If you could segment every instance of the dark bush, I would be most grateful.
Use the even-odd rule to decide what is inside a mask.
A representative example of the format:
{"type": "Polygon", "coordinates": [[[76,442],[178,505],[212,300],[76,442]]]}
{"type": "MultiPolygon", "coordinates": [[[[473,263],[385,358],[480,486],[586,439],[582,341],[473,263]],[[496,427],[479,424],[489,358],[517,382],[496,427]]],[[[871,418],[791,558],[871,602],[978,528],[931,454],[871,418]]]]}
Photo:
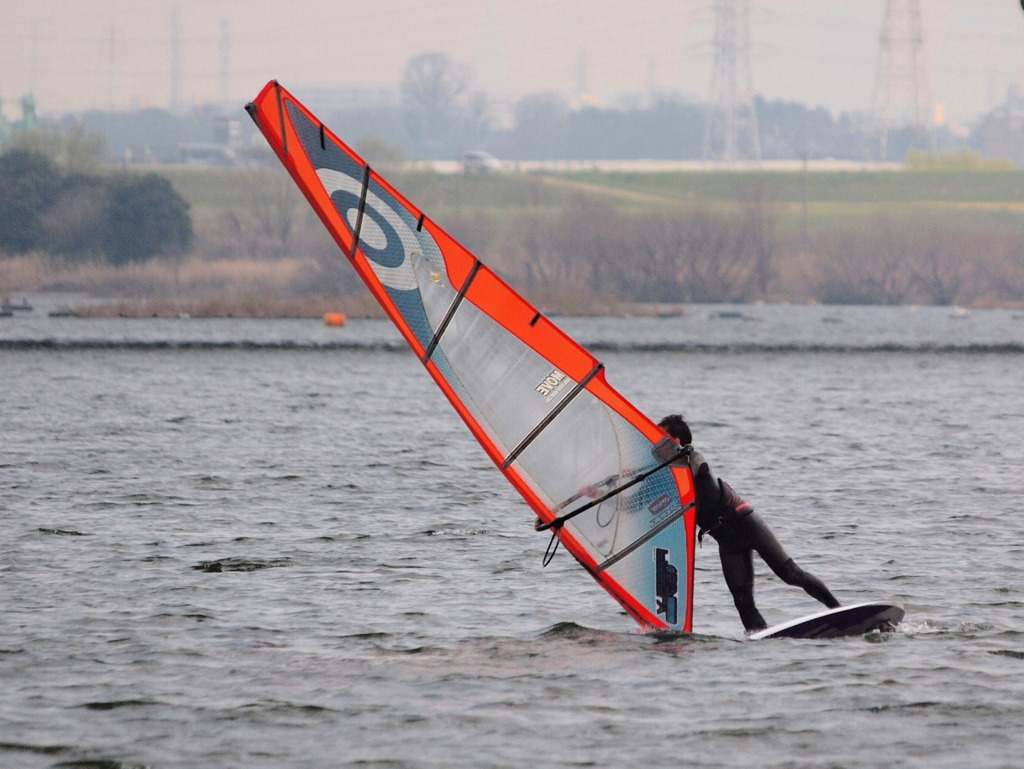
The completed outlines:
{"type": "Polygon", "coordinates": [[[52,207],[61,188],[62,180],[58,168],[44,156],[34,152],[18,149],[0,155],[0,249],[15,253],[22,253],[41,248],[44,232],[45,213],[52,207]]]}
{"type": "Polygon", "coordinates": [[[109,262],[118,265],[145,260],[154,256],[181,253],[191,245],[194,236],[188,203],[176,193],[168,180],[151,172],[140,177],[128,176],[116,177],[111,183],[112,188],[103,237],[103,250],[109,262]]]}

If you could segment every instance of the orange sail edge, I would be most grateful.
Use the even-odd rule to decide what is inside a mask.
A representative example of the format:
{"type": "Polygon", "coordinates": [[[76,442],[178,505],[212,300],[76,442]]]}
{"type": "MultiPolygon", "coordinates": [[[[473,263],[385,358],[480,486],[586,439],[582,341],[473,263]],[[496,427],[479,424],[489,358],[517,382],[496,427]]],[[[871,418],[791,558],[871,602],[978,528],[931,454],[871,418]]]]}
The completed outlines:
{"type": "MultiPolygon", "coordinates": [[[[433,363],[427,363],[426,369],[467,427],[500,471],[542,522],[549,523],[558,516],[551,507],[537,496],[529,484],[524,481],[514,469],[502,467],[504,456],[458,398],[433,363]]],[[[559,528],[554,534],[570,554],[627,613],[637,624],[641,632],[661,631],[670,629],[668,625],[638,602],[608,574],[597,570],[597,562],[566,528],[559,528]]],[[[687,601],[682,632],[692,632],[692,602],[694,574],[692,568],[687,571],[686,592],[692,599],[687,601]]],[[[692,534],[688,538],[688,562],[693,563],[696,520],[696,509],[690,509],[684,516],[686,528],[692,534]]],[[[631,404],[616,392],[601,376],[601,380],[592,383],[595,388],[602,387],[622,399],[623,404],[632,408],[631,404]]],[[[694,494],[688,471],[680,469],[675,474],[683,476],[683,483],[689,484],[689,491],[684,497],[694,494]]],[[[660,429],[651,424],[657,432],[652,437],[656,439],[661,436],[660,429]]]]}
{"type": "MultiPolygon", "coordinates": [[[[453,392],[433,363],[427,363],[426,368],[462,420],[500,471],[542,522],[549,523],[558,516],[512,468],[502,468],[503,455],[453,392]]],[[[637,623],[639,632],[666,631],[669,626],[639,603],[608,574],[598,571],[597,563],[581,544],[564,528],[560,528],[553,534],[573,557],[626,612],[637,623]]],[[[682,632],[692,632],[692,599],[687,604],[682,632]]],[[[687,528],[695,531],[695,511],[690,510],[686,517],[687,528]]],[[[687,595],[692,596],[693,584],[693,570],[689,569],[687,576],[687,595]]],[[[692,563],[694,550],[693,537],[689,537],[689,547],[688,560],[692,563]]]]}
{"type": "MultiPolygon", "coordinates": [[[[529,484],[524,481],[514,469],[502,467],[503,455],[453,392],[432,362],[425,367],[459,416],[503,475],[519,493],[530,508],[543,523],[550,523],[558,516],[551,507],[537,496],[529,484]]],[[[637,624],[639,632],[658,632],[672,628],[636,600],[606,572],[597,571],[598,563],[564,526],[553,533],[569,553],[626,612],[637,624]]],[[[692,633],[694,572],[691,567],[687,572],[686,593],[690,598],[686,603],[682,632],[692,633]]],[[[696,511],[692,507],[684,516],[685,527],[689,530],[687,559],[692,565],[695,551],[696,511]]],[[[684,481],[689,487],[688,497],[694,494],[688,471],[680,470],[676,473],[684,476],[684,481]]],[[[594,382],[594,387],[604,387],[617,395],[602,377],[600,382],[594,382]]],[[[652,424],[656,432],[654,438],[660,437],[660,429],[652,424]]],[[[627,400],[622,399],[624,404],[633,407],[627,400]]]]}
{"type": "MultiPolygon", "coordinates": [[[[644,633],[671,630],[670,626],[633,599],[617,582],[604,573],[596,573],[574,553],[573,548],[562,540],[566,547],[599,584],[616,600],[638,625],[638,632],[644,633]]],[[[685,613],[680,632],[691,633],[693,624],[693,605],[694,571],[691,567],[687,572],[686,588],[688,599],[685,606],[685,613]]],[[[688,531],[695,532],[696,520],[696,508],[694,506],[684,514],[684,520],[688,531]]],[[[694,536],[688,538],[688,560],[691,565],[695,554],[694,536]]]]}
{"type": "Polygon", "coordinates": [[[275,80],[270,80],[253,101],[246,105],[246,109],[291,177],[338,247],[345,254],[365,285],[406,342],[418,357],[423,355],[424,347],[403,321],[400,313],[385,289],[372,278],[372,270],[348,230],[343,227],[331,212],[333,207],[308,160],[294,149],[302,145],[292,123],[285,115],[285,104],[293,105],[319,126],[324,138],[341,147],[352,157],[358,159],[374,182],[384,187],[411,211],[422,214],[417,208],[387,181],[373,170],[344,142],[275,80]]]}
{"type": "MultiPolygon", "coordinates": [[[[549,523],[557,514],[517,470],[503,452],[465,404],[425,350],[423,333],[418,337],[366,255],[357,227],[344,217],[345,210],[332,201],[332,191],[318,174],[324,167],[321,150],[329,143],[357,166],[362,177],[362,199],[371,185],[399,204],[439,244],[444,256],[443,268],[452,287],[463,286],[461,298],[498,322],[506,332],[531,348],[542,346],[550,360],[557,360],[560,370],[590,393],[630,422],[650,443],[657,443],[665,433],[609,385],[597,360],[448,235],[371,168],[276,82],[271,80],[247,108],[274,151],[351,264],[493,462],[541,520],[549,523]],[[312,154],[307,155],[289,111],[293,110],[312,154]],[[310,136],[319,131],[320,148],[314,148],[310,136]],[[321,158],[315,168],[313,157],[321,158]]],[[[695,513],[691,510],[684,514],[686,550],[685,605],[680,598],[681,620],[666,624],[607,571],[602,570],[586,547],[568,530],[560,527],[557,536],[579,563],[643,629],[680,629],[689,633],[692,627],[693,564],[695,513]]],[[[692,477],[681,469],[672,471],[684,506],[693,496],[692,477]]]]}

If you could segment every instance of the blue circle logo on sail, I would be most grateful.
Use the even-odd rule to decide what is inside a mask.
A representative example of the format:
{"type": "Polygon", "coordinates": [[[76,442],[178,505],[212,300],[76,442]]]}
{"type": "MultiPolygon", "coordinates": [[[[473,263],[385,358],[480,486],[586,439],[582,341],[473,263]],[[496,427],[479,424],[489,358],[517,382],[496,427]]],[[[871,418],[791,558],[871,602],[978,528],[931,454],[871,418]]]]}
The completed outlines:
{"type": "MultiPolygon", "coordinates": [[[[402,215],[371,189],[367,193],[360,233],[360,247],[365,255],[374,264],[374,271],[385,286],[399,290],[412,290],[417,288],[408,258],[409,254],[422,250],[416,234],[402,215]]],[[[318,168],[317,173],[338,210],[353,231],[357,221],[360,196],[362,192],[362,182],[343,172],[327,168],[318,168]]]]}
{"type": "MultiPolygon", "coordinates": [[[[405,260],[405,250],[393,226],[375,209],[368,205],[364,210],[360,231],[359,246],[370,260],[384,267],[394,268],[402,265],[405,260]]],[[[350,228],[354,233],[358,217],[358,198],[354,198],[350,193],[343,193],[345,198],[352,198],[351,201],[339,201],[339,210],[343,211],[350,228]]]]}

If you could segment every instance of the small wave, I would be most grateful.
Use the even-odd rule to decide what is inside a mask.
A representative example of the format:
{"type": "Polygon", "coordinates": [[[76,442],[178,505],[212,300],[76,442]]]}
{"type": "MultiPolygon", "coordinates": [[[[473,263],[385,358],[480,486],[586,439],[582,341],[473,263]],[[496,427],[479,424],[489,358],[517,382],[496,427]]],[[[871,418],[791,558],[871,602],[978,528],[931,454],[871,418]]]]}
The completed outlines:
{"type": "Polygon", "coordinates": [[[566,622],[560,622],[547,628],[539,633],[538,637],[543,639],[552,638],[563,638],[573,640],[584,637],[589,634],[598,632],[572,622],[568,621],[566,622]]]}
{"type": "Polygon", "coordinates": [[[65,536],[88,536],[80,531],[56,528],[40,527],[37,532],[50,535],[65,536]]]}
{"type": "Polygon", "coordinates": [[[1024,660],[1024,652],[1015,650],[1002,649],[1000,650],[992,650],[988,653],[998,656],[1004,656],[1020,660],[1024,660]]]}
{"type": "Polygon", "coordinates": [[[145,765],[133,763],[125,763],[112,759],[98,758],[100,759],[82,759],[59,762],[53,765],[53,769],[147,769],[145,765]]]}
{"type": "Polygon", "coordinates": [[[276,702],[258,703],[252,703],[242,706],[242,710],[257,710],[274,714],[287,716],[292,714],[303,715],[312,715],[338,713],[338,710],[324,706],[309,704],[302,704],[274,701],[276,702]]]}
{"type": "MultiPolygon", "coordinates": [[[[381,633],[377,638],[370,638],[368,633],[365,640],[370,641],[370,646],[379,656],[426,656],[431,657],[450,655],[451,650],[440,646],[429,645],[421,643],[423,639],[417,636],[410,636],[386,633],[381,633]]],[[[410,616],[411,613],[404,613],[403,616],[410,616]]]]}
{"type": "Polygon", "coordinates": [[[898,628],[900,632],[909,637],[933,635],[971,635],[989,631],[993,629],[993,625],[973,622],[950,622],[946,623],[929,620],[918,622],[901,622],[898,628]]]}
{"type": "Polygon", "coordinates": [[[511,572],[518,573],[525,571],[525,567],[521,562],[513,560],[505,560],[495,564],[492,570],[492,573],[497,575],[509,573],[511,572]]]}
{"type": "Polygon", "coordinates": [[[421,646],[416,647],[389,649],[391,652],[400,654],[413,655],[423,654],[431,651],[431,647],[421,646]]]}
{"type": "Polygon", "coordinates": [[[566,640],[577,641],[591,644],[603,641],[619,642],[631,640],[637,634],[631,633],[620,633],[586,627],[573,622],[568,621],[556,623],[537,634],[537,638],[543,640],[566,640]]]}
{"type": "Polygon", "coordinates": [[[485,529],[463,528],[453,525],[440,527],[423,530],[419,535],[434,537],[452,537],[461,538],[484,535],[489,532],[485,529]]]}
{"type": "Polygon", "coordinates": [[[154,701],[129,699],[130,700],[99,701],[83,703],[79,706],[90,710],[99,711],[109,711],[123,708],[140,707],[146,707],[160,704],[154,701]]]}
{"type": "Polygon", "coordinates": [[[230,557],[211,561],[203,561],[191,568],[195,570],[210,573],[218,573],[231,571],[236,572],[248,572],[271,568],[289,567],[293,563],[288,559],[277,559],[265,560],[236,557],[230,557]]]}
{"type": "Polygon", "coordinates": [[[213,615],[194,612],[181,614],[169,612],[164,612],[152,615],[151,619],[158,621],[162,621],[166,620],[175,621],[181,619],[193,620],[197,622],[203,622],[215,619],[213,615]]]}
{"type": "Polygon", "coordinates": [[[18,752],[31,753],[41,755],[57,755],[71,751],[71,747],[58,745],[33,745],[20,743],[0,742],[0,751],[18,752]]]}
{"type": "Polygon", "coordinates": [[[938,707],[942,707],[944,703],[937,701],[920,701],[915,702],[896,704],[891,704],[872,706],[868,708],[868,712],[877,713],[886,713],[894,711],[915,710],[924,710],[938,707]]]}
{"type": "Polygon", "coordinates": [[[639,630],[634,633],[651,642],[653,646],[672,645],[682,642],[689,643],[715,643],[725,641],[739,641],[743,639],[701,633],[667,630],[639,630]]]}
{"type": "Polygon", "coordinates": [[[392,635],[388,633],[380,631],[368,631],[366,632],[350,634],[340,636],[341,639],[350,640],[380,640],[388,638],[392,635]]]}

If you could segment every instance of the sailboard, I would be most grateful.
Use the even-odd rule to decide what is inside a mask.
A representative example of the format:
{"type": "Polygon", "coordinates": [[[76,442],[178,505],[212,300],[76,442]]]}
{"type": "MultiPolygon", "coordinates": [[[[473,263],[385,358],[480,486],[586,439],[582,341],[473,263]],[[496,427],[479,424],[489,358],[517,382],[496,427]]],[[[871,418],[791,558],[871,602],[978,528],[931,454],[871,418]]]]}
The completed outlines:
{"type": "Polygon", "coordinates": [[[756,640],[779,638],[810,639],[834,638],[861,635],[877,630],[885,631],[893,629],[903,618],[905,613],[903,607],[897,604],[879,603],[862,603],[834,608],[782,623],[750,634],[749,639],[756,640]]]}
{"type": "Polygon", "coordinates": [[[394,188],[276,81],[270,81],[246,109],[341,250],[487,454],[538,517],[541,529],[547,529],[643,629],[691,631],[696,509],[692,474],[685,462],[677,464],[665,433],[607,383],[603,365],[394,188]]]}

